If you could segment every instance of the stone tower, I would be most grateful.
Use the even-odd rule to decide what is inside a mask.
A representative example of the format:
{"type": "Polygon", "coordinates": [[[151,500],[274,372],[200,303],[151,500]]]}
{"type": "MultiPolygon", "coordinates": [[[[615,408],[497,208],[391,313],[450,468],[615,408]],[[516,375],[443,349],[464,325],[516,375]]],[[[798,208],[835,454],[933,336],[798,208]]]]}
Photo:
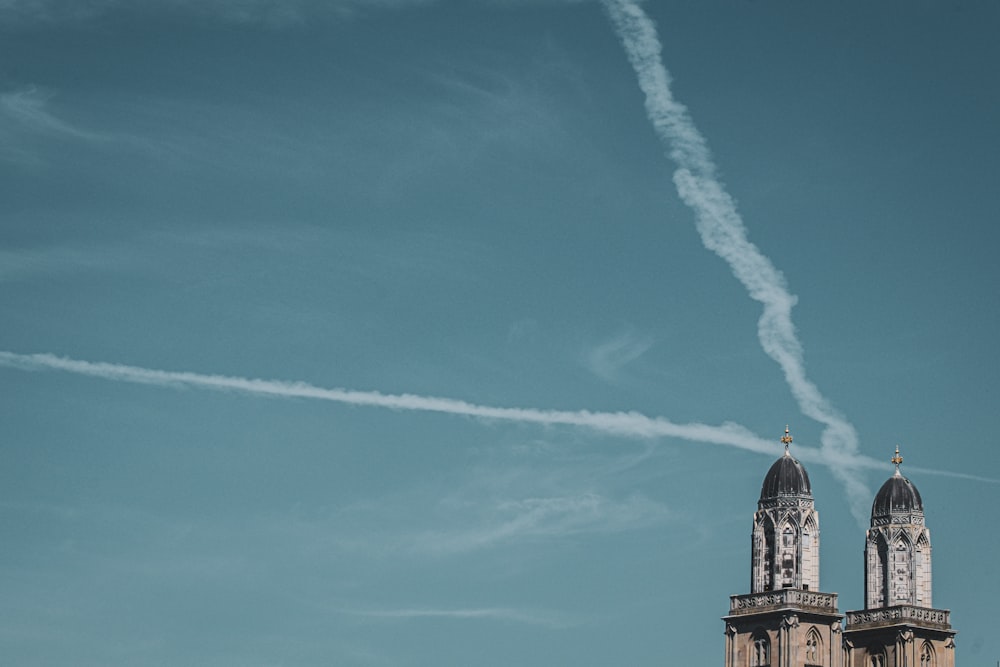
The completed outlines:
{"type": "Polygon", "coordinates": [[[848,612],[844,638],[847,667],[954,667],[954,632],[951,628],[949,611],[931,608],[931,553],[930,534],[925,525],[922,498],[913,483],[902,475],[899,468],[902,461],[898,447],[892,461],[896,465],[895,473],[883,485],[876,495],[871,512],[871,525],[866,534],[865,559],[865,610],[848,612]]]}
{"type": "Polygon", "coordinates": [[[730,614],[723,619],[726,623],[726,667],[842,667],[841,615],[837,612],[837,595],[819,592],[819,520],[814,505],[809,478],[804,467],[788,452],[792,439],[787,428],[781,442],[785,445],[785,454],[772,465],[763,481],[752,533],[751,594],[731,596],[730,614]]]}

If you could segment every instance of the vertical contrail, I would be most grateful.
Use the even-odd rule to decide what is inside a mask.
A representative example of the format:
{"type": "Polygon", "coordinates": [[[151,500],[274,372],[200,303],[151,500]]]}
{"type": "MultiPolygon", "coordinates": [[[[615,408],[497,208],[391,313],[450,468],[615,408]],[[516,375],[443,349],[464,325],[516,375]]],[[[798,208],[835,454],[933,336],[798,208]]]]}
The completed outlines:
{"type": "Polygon", "coordinates": [[[803,414],[825,425],[821,439],[823,454],[837,478],[845,485],[852,511],[859,521],[865,521],[870,494],[857,469],[848,462],[858,454],[858,436],[852,424],[835,409],[806,375],[801,344],[797,337],[791,314],[797,298],[789,292],[784,277],[747,237],[747,231],[733,200],[720,182],[707,143],[692,121],[686,107],[675,99],[671,90],[671,78],[661,59],[661,45],[653,22],[634,0],[602,0],[638,78],[639,85],[645,96],[645,108],[656,133],[677,166],[673,179],[680,197],[695,213],[698,231],[705,246],[726,261],[749,295],[764,306],[758,324],[758,338],[763,349],[781,367],[788,385],[803,414]]]}

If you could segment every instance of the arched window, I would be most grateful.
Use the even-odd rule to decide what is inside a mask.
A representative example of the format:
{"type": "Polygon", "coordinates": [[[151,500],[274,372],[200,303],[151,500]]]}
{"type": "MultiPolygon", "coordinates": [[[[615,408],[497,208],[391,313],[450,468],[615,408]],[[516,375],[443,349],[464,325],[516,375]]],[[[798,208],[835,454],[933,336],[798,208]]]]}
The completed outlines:
{"type": "Polygon", "coordinates": [[[818,531],[813,517],[809,515],[802,529],[801,542],[801,551],[802,555],[801,564],[801,588],[808,591],[811,585],[818,588],[819,573],[818,568],[818,531]]]}
{"type": "Polygon", "coordinates": [[[818,632],[814,626],[807,634],[805,648],[805,660],[808,665],[820,665],[821,661],[820,657],[822,650],[822,641],[818,632]]]}
{"type": "Polygon", "coordinates": [[[753,635],[750,646],[749,667],[770,667],[770,641],[766,634],[762,632],[758,632],[753,635]]]}
{"type": "Polygon", "coordinates": [[[935,667],[935,662],[933,649],[929,642],[924,642],[920,651],[920,667],[935,667]]]}
{"type": "Polygon", "coordinates": [[[764,533],[763,574],[763,590],[767,591],[774,590],[774,559],[775,547],[774,549],[775,534],[773,525],[768,521],[765,525],[764,533]]]}
{"type": "Polygon", "coordinates": [[[890,605],[911,604],[915,601],[911,595],[911,583],[912,579],[911,566],[911,551],[909,541],[899,538],[895,542],[891,556],[892,564],[889,576],[891,578],[889,602],[890,605]]]}
{"type": "Polygon", "coordinates": [[[931,599],[930,582],[931,578],[930,565],[930,548],[926,534],[920,534],[914,548],[914,559],[913,564],[915,584],[915,603],[919,606],[931,606],[931,599]]]}
{"type": "Polygon", "coordinates": [[[795,533],[791,525],[785,524],[782,529],[781,542],[780,572],[781,574],[781,587],[784,588],[794,587],[795,583],[796,559],[796,546],[795,533]]]}
{"type": "Polygon", "coordinates": [[[889,548],[886,540],[880,536],[878,543],[878,583],[879,591],[878,606],[891,606],[891,578],[890,567],[889,548]]]}
{"type": "Polygon", "coordinates": [[[875,649],[869,649],[869,667],[885,667],[886,656],[884,650],[879,648],[875,649]]]}

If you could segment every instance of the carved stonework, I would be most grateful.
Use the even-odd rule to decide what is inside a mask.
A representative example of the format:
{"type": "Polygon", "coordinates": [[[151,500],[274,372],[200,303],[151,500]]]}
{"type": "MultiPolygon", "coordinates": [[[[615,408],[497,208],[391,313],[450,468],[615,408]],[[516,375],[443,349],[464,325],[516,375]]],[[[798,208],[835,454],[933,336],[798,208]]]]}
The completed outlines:
{"type": "Polygon", "coordinates": [[[950,627],[950,611],[904,605],[891,607],[847,612],[847,624],[849,630],[854,626],[887,625],[902,621],[907,621],[920,626],[945,626],[950,627]]]}
{"type": "Polygon", "coordinates": [[[950,626],[950,611],[931,608],[931,534],[925,525],[922,499],[911,482],[901,476],[898,467],[902,460],[898,454],[892,459],[898,470],[876,495],[864,550],[865,608],[842,616],[837,609],[838,595],[819,592],[819,517],[814,505],[808,475],[787,449],[792,439],[786,428],[785,455],[773,465],[764,480],[752,530],[750,594],[731,596],[729,615],[725,616],[725,667],[955,667],[955,632],[950,626]]]}
{"type": "Polygon", "coordinates": [[[765,499],[760,501],[758,505],[760,509],[789,508],[812,509],[814,502],[812,499],[792,497],[778,497],[780,498],[765,499]]]}
{"type": "Polygon", "coordinates": [[[769,608],[776,609],[788,607],[811,610],[820,610],[826,612],[836,612],[837,606],[837,595],[796,589],[786,589],[772,592],[735,596],[731,597],[731,614],[737,614],[756,611],[769,608]]]}

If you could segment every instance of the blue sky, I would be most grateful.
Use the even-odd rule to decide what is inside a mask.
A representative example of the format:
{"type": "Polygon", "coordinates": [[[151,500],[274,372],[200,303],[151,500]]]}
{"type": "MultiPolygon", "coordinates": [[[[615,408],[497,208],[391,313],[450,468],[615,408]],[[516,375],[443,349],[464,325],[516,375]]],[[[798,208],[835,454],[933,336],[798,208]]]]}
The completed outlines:
{"type": "Polygon", "coordinates": [[[759,487],[787,422],[810,473],[822,528],[821,589],[839,593],[842,611],[863,606],[862,556],[865,515],[897,443],[925,501],[934,549],[934,606],[952,609],[962,664],[994,664],[1000,653],[992,623],[999,538],[988,518],[1000,494],[995,422],[1000,396],[997,197],[1000,167],[998,6],[979,2],[910,3],[645,2],[656,29],[593,2],[157,0],[0,1],[0,191],[0,652],[17,665],[604,665],[719,664],[729,595],[749,591],[749,535],[759,487]]]}

